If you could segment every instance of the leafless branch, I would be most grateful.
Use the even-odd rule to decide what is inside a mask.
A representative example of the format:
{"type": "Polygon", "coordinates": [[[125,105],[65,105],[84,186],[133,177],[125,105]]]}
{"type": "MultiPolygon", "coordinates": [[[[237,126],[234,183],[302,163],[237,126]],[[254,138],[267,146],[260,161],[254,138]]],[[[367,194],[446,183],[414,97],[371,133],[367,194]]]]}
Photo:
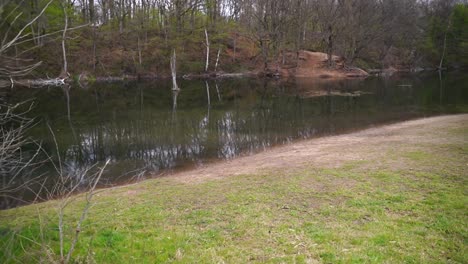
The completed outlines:
{"type": "MultiPolygon", "coordinates": [[[[37,183],[41,174],[34,177],[25,177],[26,180],[20,179],[23,175],[32,175],[36,168],[43,164],[38,158],[43,151],[41,144],[26,136],[27,131],[36,125],[34,119],[28,118],[27,115],[31,110],[34,104],[30,101],[26,101],[15,105],[0,104],[0,176],[1,180],[0,191],[0,197],[10,199],[13,197],[11,194],[19,191],[28,189],[33,185],[37,183]],[[27,146],[33,146],[35,150],[32,152],[23,150],[27,146]]],[[[21,198],[16,198],[13,200],[21,200],[21,198]]]]}
{"type": "Polygon", "coordinates": [[[42,15],[53,1],[51,0],[43,7],[43,8],[39,14],[32,19],[24,26],[19,31],[13,39],[12,39],[4,45],[3,44],[0,48],[0,54],[2,53],[13,45],[22,35],[25,30],[42,16],[42,15]]]}
{"type": "Polygon", "coordinates": [[[92,199],[95,193],[95,190],[100,179],[107,165],[109,164],[110,160],[108,159],[104,165],[100,170],[92,185],[91,189],[87,192],[86,197],[86,204],[83,210],[80,218],[76,226],[74,239],[73,240],[70,246],[65,263],[69,263],[72,254],[74,250],[79,237],[79,235],[81,231],[81,226],[86,217],[88,212],[90,208],[92,199]]]}

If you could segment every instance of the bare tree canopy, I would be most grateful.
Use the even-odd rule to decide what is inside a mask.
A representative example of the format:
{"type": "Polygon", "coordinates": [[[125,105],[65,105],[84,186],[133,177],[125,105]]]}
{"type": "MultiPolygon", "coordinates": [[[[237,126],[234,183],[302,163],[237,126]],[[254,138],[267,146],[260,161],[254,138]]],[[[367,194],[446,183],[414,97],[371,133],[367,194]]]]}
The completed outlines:
{"type": "Polygon", "coordinates": [[[332,55],[340,56],[349,64],[368,68],[436,66],[464,66],[468,65],[466,22],[468,2],[464,0],[345,0],[144,0],[140,1],[122,0],[101,1],[87,0],[14,0],[1,2],[0,11],[0,34],[1,38],[0,55],[0,77],[9,79],[30,74],[33,70],[40,76],[63,76],[68,72],[76,74],[92,71],[94,75],[142,74],[171,74],[168,67],[173,50],[177,49],[180,71],[184,73],[208,72],[208,65],[216,65],[215,60],[223,61],[222,70],[234,69],[239,65],[261,64],[267,70],[272,64],[287,63],[287,55],[301,50],[320,51],[328,54],[329,66],[333,64],[332,55]]]}

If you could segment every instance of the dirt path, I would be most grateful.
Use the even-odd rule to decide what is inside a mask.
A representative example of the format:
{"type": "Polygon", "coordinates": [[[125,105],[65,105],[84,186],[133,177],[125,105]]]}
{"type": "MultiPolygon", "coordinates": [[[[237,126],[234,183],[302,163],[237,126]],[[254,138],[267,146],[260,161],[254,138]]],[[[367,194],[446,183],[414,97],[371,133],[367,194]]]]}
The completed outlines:
{"type": "MultiPolygon", "coordinates": [[[[468,114],[461,114],[418,119],[364,130],[348,134],[320,138],[301,141],[288,145],[276,147],[254,155],[237,158],[229,161],[222,161],[206,165],[195,169],[171,175],[182,182],[197,182],[209,179],[222,178],[228,176],[254,173],[277,170],[297,170],[307,166],[328,167],[338,167],[348,162],[364,160],[373,161],[371,166],[379,166],[379,158],[385,155],[394,148],[411,150],[422,144],[430,144],[435,146],[439,144],[445,144],[444,134],[447,133],[447,129],[457,129],[468,122],[468,114]],[[435,137],[427,137],[425,131],[430,131],[435,137]]],[[[468,136],[462,141],[468,141],[468,136]]],[[[393,168],[399,164],[392,164],[393,168]]]]}

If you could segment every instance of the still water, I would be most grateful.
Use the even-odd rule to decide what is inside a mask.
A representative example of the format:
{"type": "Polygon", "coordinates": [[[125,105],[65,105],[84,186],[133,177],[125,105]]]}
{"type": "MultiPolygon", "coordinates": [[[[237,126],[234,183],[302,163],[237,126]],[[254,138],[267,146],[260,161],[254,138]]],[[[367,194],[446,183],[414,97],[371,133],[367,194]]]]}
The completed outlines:
{"type": "MultiPolygon", "coordinates": [[[[139,180],[167,172],[199,166],[214,160],[229,159],[265,150],[274,145],[285,144],[301,139],[337,134],[398,121],[441,114],[468,112],[468,74],[452,73],[439,78],[438,74],[405,76],[338,81],[301,79],[290,81],[255,79],[200,80],[180,81],[181,92],[171,92],[171,83],[164,81],[100,83],[83,86],[74,86],[66,88],[54,87],[35,89],[16,88],[8,91],[3,91],[1,96],[11,103],[33,99],[36,107],[28,114],[39,122],[29,132],[30,136],[41,143],[45,151],[50,154],[55,163],[62,162],[64,173],[68,175],[78,175],[76,181],[84,186],[88,184],[86,177],[80,177],[80,172],[93,165],[110,160],[101,180],[101,186],[110,186],[139,180]],[[58,147],[54,142],[55,135],[58,147]]],[[[11,198],[1,198],[0,209],[30,202],[34,195],[25,189],[12,195],[24,201],[11,198]]],[[[50,162],[46,162],[34,173],[48,179],[45,187],[54,185],[60,179],[50,162]]]]}

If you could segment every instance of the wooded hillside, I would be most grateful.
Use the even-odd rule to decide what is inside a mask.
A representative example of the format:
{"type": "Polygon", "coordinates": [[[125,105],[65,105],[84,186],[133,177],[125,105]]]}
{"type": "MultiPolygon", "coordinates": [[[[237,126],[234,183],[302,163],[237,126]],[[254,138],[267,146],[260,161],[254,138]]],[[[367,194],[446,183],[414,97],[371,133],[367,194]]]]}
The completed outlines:
{"type": "Polygon", "coordinates": [[[30,74],[39,77],[86,73],[91,76],[115,76],[130,75],[167,76],[170,71],[170,56],[175,48],[177,54],[178,70],[181,74],[220,70],[227,72],[237,72],[255,69],[266,70],[276,65],[285,65],[287,60],[299,59],[299,50],[318,51],[328,54],[330,67],[334,62],[332,55],[340,56],[347,65],[359,66],[366,69],[395,67],[402,69],[460,67],[468,65],[468,1],[445,0],[249,0],[12,0],[0,3],[0,33],[2,44],[0,51],[0,76],[6,78],[30,74]],[[296,58],[287,58],[287,54],[296,54],[296,58]]]}

